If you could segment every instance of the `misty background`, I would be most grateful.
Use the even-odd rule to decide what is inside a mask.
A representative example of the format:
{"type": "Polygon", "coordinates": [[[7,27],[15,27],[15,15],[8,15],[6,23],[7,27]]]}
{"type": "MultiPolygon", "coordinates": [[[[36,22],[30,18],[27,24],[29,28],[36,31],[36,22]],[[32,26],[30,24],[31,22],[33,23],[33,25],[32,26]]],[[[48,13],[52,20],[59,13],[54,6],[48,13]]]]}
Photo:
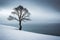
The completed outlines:
{"type": "MultiPolygon", "coordinates": [[[[13,14],[11,14],[11,13],[13,9],[14,8],[20,5],[21,5],[26,8],[28,9],[31,14],[31,15],[30,17],[31,21],[27,21],[22,23],[23,30],[34,32],[39,33],[47,34],[56,35],[60,35],[60,0],[0,0],[0,25],[6,25],[10,26],[19,27],[18,24],[18,22],[14,20],[12,21],[7,20],[8,16],[13,14]]],[[[14,14],[14,16],[15,16],[15,15],[14,14]]]]}

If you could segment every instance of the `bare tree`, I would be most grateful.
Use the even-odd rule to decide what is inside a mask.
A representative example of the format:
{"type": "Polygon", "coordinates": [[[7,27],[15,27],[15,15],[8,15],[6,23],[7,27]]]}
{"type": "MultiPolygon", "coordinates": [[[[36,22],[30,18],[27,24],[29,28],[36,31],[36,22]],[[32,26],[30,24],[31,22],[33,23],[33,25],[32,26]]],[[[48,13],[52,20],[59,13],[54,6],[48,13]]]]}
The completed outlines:
{"type": "Polygon", "coordinates": [[[22,21],[27,20],[31,20],[29,18],[30,14],[28,10],[22,6],[20,4],[18,7],[14,8],[14,12],[11,13],[17,15],[18,18],[15,17],[10,15],[8,18],[8,20],[17,20],[19,23],[19,27],[20,25],[19,30],[22,30],[22,24],[21,26],[22,21]]]}

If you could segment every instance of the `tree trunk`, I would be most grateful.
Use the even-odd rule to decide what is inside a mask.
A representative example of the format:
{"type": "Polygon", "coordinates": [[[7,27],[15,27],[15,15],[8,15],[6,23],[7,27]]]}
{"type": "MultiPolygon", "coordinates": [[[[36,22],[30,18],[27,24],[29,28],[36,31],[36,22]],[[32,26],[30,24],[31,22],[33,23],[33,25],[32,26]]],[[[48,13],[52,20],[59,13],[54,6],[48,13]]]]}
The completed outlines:
{"type": "Polygon", "coordinates": [[[19,30],[22,30],[21,20],[19,23],[20,28],[19,26],[19,30]]]}
{"type": "Polygon", "coordinates": [[[22,14],[22,10],[20,10],[19,22],[19,26],[20,26],[19,30],[22,30],[21,19],[22,14]]]}

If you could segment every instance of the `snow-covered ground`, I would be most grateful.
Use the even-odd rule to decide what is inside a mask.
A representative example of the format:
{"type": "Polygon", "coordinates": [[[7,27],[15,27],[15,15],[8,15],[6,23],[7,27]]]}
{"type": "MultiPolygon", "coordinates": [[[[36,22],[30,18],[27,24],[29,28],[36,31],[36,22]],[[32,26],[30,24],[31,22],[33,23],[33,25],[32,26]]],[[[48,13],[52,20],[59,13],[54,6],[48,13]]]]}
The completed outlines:
{"type": "Polygon", "coordinates": [[[16,30],[17,29],[19,28],[17,28],[8,26],[0,25],[0,40],[60,40],[60,36],[54,36],[48,35],[40,34],[29,32],[16,30]]]}

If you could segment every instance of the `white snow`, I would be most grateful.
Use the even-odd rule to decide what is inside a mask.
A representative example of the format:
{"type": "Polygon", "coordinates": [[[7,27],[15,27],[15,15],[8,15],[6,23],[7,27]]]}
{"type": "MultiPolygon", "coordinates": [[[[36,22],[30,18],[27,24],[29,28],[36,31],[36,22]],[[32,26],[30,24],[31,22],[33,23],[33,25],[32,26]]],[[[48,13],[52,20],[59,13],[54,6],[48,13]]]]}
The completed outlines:
{"type": "Polygon", "coordinates": [[[60,40],[60,36],[54,36],[41,34],[29,32],[16,30],[16,28],[15,27],[5,26],[0,25],[0,40],[60,40]]]}

